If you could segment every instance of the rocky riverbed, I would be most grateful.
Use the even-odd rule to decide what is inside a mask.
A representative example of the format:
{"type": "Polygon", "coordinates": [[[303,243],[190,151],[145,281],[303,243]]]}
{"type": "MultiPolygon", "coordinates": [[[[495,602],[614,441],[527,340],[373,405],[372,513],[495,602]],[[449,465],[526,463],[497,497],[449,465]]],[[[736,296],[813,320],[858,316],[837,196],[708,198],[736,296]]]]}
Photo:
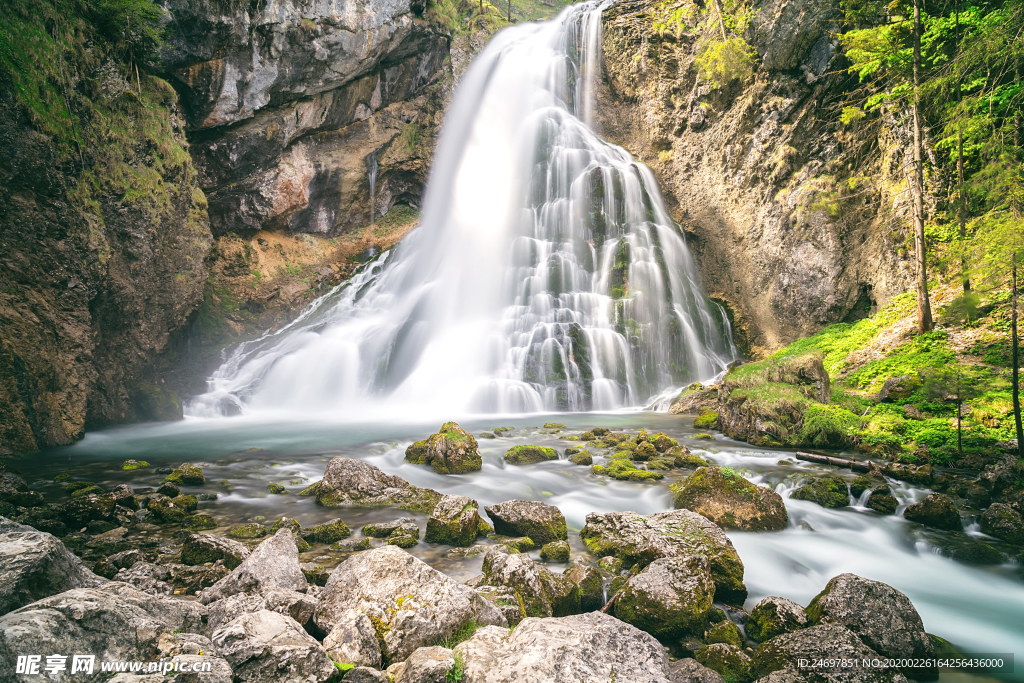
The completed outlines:
{"type": "MultiPolygon", "coordinates": [[[[226,680],[477,681],[556,680],[677,681],[930,680],[940,672],[925,669],[815,672],[798,667],[797,660],[829,656],[923,657],[954,650],[1011,652],[1021,639],[1014,616],[1024,604],[1017,545],[982,534],[983,506],[948,489],[961,472],[918,472],[916,483],[797,461],[792,453],[751,448],[689,426],[689,418],[634,413],[489,421],[437,425],[312,425],[303,431],[243,420],[134,427],[98,433],[77,446],[13,463],[5,474],[0,570],[3,574],[0,656],[13,668],[26,647],[116,659],[208,658],[210,673],[172,673],[178,680],[226,680]]],[[[140,680],[122,672],[119,683],[140,680]]]]}

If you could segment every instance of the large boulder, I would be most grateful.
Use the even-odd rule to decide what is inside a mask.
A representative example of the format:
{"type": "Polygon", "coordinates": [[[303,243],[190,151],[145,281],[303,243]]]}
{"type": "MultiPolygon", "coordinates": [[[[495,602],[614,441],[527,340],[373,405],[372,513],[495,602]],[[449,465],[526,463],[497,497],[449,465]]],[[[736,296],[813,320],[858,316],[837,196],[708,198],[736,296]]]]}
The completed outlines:
{"type": "Polygon", "coordinates": [[[453,679],[448,674],[456,669],[456,662],[452,650],[439,646],[421,647],[413,652],[407,660],[398,666],[394,676],[394,683],[447,683],[453,679]]]}
{"type": "Polygon", "coordinates": [[[348,663],[357,666],[379,668],[381,663],[381,654],[376,629],[368,617],[358,610],[348,609],[338,615],[330,632],[323,641],[324,648],[333,661],[342,664],[348,663]]]}
{"type": "Polygon", "coordinates": [[[697,650],[694,654],[695,659],[704,666],[719,673],[723,678],[731,683],[751,683],[755,678],[751,658],[736,645],[723,643],[713,643],[697,650]]]}
{"type": "Polygon", "coordinates": [[[506,629],[491,628],[481,629],[473,637],[457,646],[454,651],[464,662],[463,683],[520,683],[524,681],[615,681],[619,683],[668,683],[668,659],[661,644],[650,635],[611,616],[598,612],[547,619],[530,618],[523,621],[511,633],[506,629]]]}
{"type": "Polygon", "coordinates": [[[526,464],[533,464],[558,459],[558,453],[552,448],[533,445],[516,445],[506,451],[503,457],[506,462],[517,465],[526,464]]]}
{"type": "Polygon", "coordinates": [[[214,535],[204,534],[190,534],[182,545],[181,560],[183,564],[194,566],[221,560],[229,570],[238,567],[250,554],[249,549],[239,542],[214,535]]]}
{"type": "Polygon", "coordinates": [[[761,600],[750,613],[745,628],[747,636],[753,640],[763,642],[781,634],[792,632],[805,628],[811,624],[803,607],[794,602],[784,598],[774,596],[770,596],[761,600]]]}
{"type": "Polygon", "coordinates": [[[404,509],[431,512],[442,495],[435,491],[416,487],[399,477],[386,474],[376,467],[367,463],[349,458],[335,457],[328,464],[323,478],[316,487],[316,504],[329,507],[340,506],[379,506],[392,505],[404,509]]]}
{"type": "Polygon", "coordinates": [[[238,593],[211,603],[207,607],[207,632],[212,633],[243,614],[267,610],[287,615],[305,628],[311,625],[312,617],[317,605],[315,597],[295,591],[277,588],[269,588],[255,594],[238,593]]]}
{"type": "Polygon", "coordinates": [[[434,471],[444,474],[459,474],[482,470],[482,460],[476,439],[454,422],[447,422],[441,426],[438,432],[432,435],[426,440],[424,464],[430,464],[434,471]]]}
{"type": "Polygon", "coordinates": [[[509,536],[527,536],[536,544],[542,545],[551,541],[568,539],[567,526],[564,516],[558,508],[536,501],[512,500],[484,508],[493,523],[496,533],[509,536]]]}
{"type": "Polygon", "coordinates": [[[1007,503],[993,503],[983,514],[981,522],[981,529],[986,534],[1017,545],[1024,546],[1024,517],[1007,503]]]}
{"type": "Polygon", "coordinates": [[[803,500],[816,503],[827,508],[841,508],[849,505],[849,496],[846,482],[843,478],[836,476],[824,476],[817,478],[793,491],[791,498],[798,500],[803,500]]]}
{"type": "Polygon", "coordinates": [[[104,583],[104,579],[94,574],[54,536],[0,517],[0,614],[4,614],[22,606],[71,589],[93,587],[104,583]]]}
{"type": "Polygon", "coordinates": [[[465,496],[445,495],[437,503],[427,522],[424,540],[431,543],[442,543],[455,546],[466,547],[472,545],[476,539],[480,523],[477,502],[465,496]]]}
{"type": "Polygon", "coordinates": [[[788,524],[788,514],[780,495],[771,489],[753,484],[729,468],[705,467],[695,471],[684,480],[673,485],[675,508],[694,511],[724,528],[751,531],[773,531],[785,529],[788,524]]]}
{"type": "Polygon", "coordinates": [[[688,510],[675,510],[645,516],[632,512],[615,512],[604,514],[588,514],[586,524],[580,534],[591,553],[598,557],[613,556],[621,560],[626,569],[638,564],[640,569],[661,557],[683,557],[700,553],[708,558],[710,575],[716,586],[715,594],[716,600],[740,606],[748,595],[743,581],[744,566],[730,540],[719,527],[704,517],[688,510]]]}
{"type": "MultiPolygon", "coordinates": [[[[821,593],[812,600],[806,610],[809,620],[815,624],[838,624],[848,629],[874,651],[886,657],[905,660],[933,658],[936,653],[918,612],[904,594],[886,584],[847,573],[832,578],[821,593]]],[[[930,667],[922,670],[914,669],[912,677],[932,680],[938,671],[930,667]]],[[[903,670],[910,676],[911,670],[903,670]]]]}
{"type": "Polygon", "coordinates": [[[505,619],[497,609],[471,589],[460,584],[395,546],[382,546],[355,555],[336,567],[323,590],[314,618],[318,627],[328,634],[347,610],[354,609],[368,615],[376,630],[385,663],[404,660],[416,649],[451,637],[467,623],[505,625],[505,619]]]}
{"type": "Polygon", "coordinates": [[[963,526],[959,511],[953,502],[948,496],[938,493],[932,493],[921,501],[908,506],[904,512],[904,519],[940,529],[962,531],[963,526]]]}
{"type": "Polygon", "coordinates": [[[616,595],[614,605],[615,616],[653,635],[664,642],[677,641],[683,637],[703,635],[706,629],[708,615],[713,606],[715,587],[708,568],[707,558],[701,554],[682,557],[668,557],[655,560],[637,574],[629,578],[616,595]]]}
{"type": "Polygon", "coordinates": [[[780,671],[770,679],[773,683],[783,683],[809,681],[819,681],[831,683],[907,683],[907,679],[898,669],[889,666],[879,654],[867,646],[853,633],[839,624],[822,624],[813,627],[777,636],[761,644],[754,653],[753,659],[754,669],[763,679],[780,671]],[[837,667],[832,664],[840,661],[854,662],[855,666],[837,667]],[[858,665],[865,660],[873,661],[872,667],[862,668],[858,665]],[[825,661],[825,666],[814,664],[825,661]]]}
{"type": "Polygon", "coordinates": [[[600,609],[605,604],[604,589],[604,579],[600,570],[595,567],[580,563],[574,563],[563,572],[563,576],[577,586],[580,598],[580,612],[586,612],[600,609]]]}
{"type": "Polygon", "coordinates": [[[565,576],[556,574],[536,562],[526,553],[510,554],[504,546],[494,546],[485,556],[482,567],[483,578],[479,585],[510,588],[525,608],[526,617],[559,617],[577,613],[580,608],[579,588],[565,576]]]}
{"type": "Polygon", "coordinates": [[[283,527],[275,535],[260,543],[245,560],[228,575],[209,588],[202,591],[200,601],[205,604],[239,593],[257,593],[270,588],[281,588],[305,593],[308,585],[299,565],[298,550],[291,530],[283,527]]]}
{"type": "Polygon", "coordinates": [[[235,680],[247,683],[325,683],[336,677],[337,669],[318,642],[301,628],[295,620],[273,611],[262,610],[257,612],[243,614],[214,632],[211,638],[221,655],[232,667],[235,680]]]}

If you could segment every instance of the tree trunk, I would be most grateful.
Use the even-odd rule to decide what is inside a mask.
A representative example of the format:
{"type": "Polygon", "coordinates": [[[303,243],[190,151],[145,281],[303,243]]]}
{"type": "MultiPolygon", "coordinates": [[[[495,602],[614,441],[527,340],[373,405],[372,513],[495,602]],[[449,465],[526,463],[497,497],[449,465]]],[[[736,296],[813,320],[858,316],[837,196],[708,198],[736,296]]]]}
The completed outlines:
{"type": "MultiPolygon", "coordinates": [[[[970,293],[971,289],[970,278],[968,272],[965,243],[966,239],[966,200],[964,182],[964,177],[962,117],[962,113],[959,106],[962,101],[961,81],[957,78],[956,86],[958,126],[958,158],[957,162],[958,176],[958,209],[959,235],[961,243],[961,275],[964,294],[970,293]]],[[[955,6],[955,38],[958,54],[960,48],[959,25],[959,0],[955,6]]]]}
{"type": "Polygon", "coordinates": [[[1017,325],[1018,317],[1017,308],[1018,298],[1016,255],[1014,253],[1012,261],[1012,283],[1011,288],[1012,294],[1011,329],[1012,373],[1012,399],[1014,411],[1016,434],[1018,442],[1018,457],[1024,458],[1024,428],[1022,424],[1019,393],[1019,375],[1018,362],[1019,358],[1018,329],[1017,325]]]}
{"type": "Polygon", "coordinates": [[[920,8],[920,0],[914,0],[913,59],[913,75],[914,85],[912,113],[913,117],[913,167],[911,177],[911,190],[913,202],[913,214],[915,245],[917,261],[917,288],[918,322],[919,333],[931,332],[933,324],[928,293],[925,238],[924,232],[923,182],[920,108],[921,31],[920,8]]]}
{"type": "Polygon", "coordinates": [[[512,24],[512,17],[511,19],[512,9],[512,2],[513,1],[509,0],[508,7],[508,23],[512,24]]]}
{"type": "Polygon", "coordinates": [[[727,39],[726,31],[724,27],[723,11],[719,0],[714,0],[714,6],[718,17],[718,21],[723,41],[727,39]]]}

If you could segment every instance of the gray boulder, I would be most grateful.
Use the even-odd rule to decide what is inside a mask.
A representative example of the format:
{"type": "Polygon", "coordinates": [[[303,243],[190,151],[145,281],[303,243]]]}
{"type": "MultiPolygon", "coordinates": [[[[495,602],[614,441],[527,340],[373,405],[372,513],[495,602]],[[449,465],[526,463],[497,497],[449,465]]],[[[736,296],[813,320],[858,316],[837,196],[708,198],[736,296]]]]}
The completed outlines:
{"type": "Polygon", "coordinates": [[[668,678],[671,683],[726,683],[718,672],[708,668],[691,658],[687,658],[670,663],[668,667],[668,678]]]}
{"type": "Polygon", "coordinates": [[[344,683],[393,683],[386,673],[369,667],[356,667],[344,675],[344,683]]]}
{"type": "Polygon", "coordinates": [[[364,462],[348,458],[334,457],[328,464],[323,478],[316,487],[316,504],[329,507],[346,506],[377,506],[392,505],[404,509],[431,512],[442,496],[438,492],[413,486],[400,477],[385,474],[379,468],[364,462]]]}
{"type": "Polygon", "coordinates": [[[592,554],[599,557],[613,556],[621,560],[625,569],[638,565],[642,568],[659,558],[704,555],[708,558],[710,573],[716,587],[716,600],[735,605],[742,605],[747,593],[743,580],[744,566],[732,543],[719,527],[702,516],[689,510],[680,509],[645,516],[632,512],[615,512],[604,514],[589,514],[580,535],[592,554]]]}
{"type": "Polygon", "coordinates": [[[155,595],[169,595],[173,594],[173,588],[169,582],[171,575],[170,569],[166,566],[140,561],[128,568],[119,570],[114,577],[115,581],[124,582],[143,592],[155,595]]]}
{"type": "Polygon", "coordinates": [[[250,554],[249,549],[243,544],[233,540],[209,534],[190,534],[183,544],[181,554],[182,563],[188,565],[199,565],[223,559],[224,566],[231,570],[239,566],[250,554]]]}
{"type": "Polygon", "coordinates": [[[525,616],[520,606],[520,598],[512,588],[501,586],[478,585],[484,578],[481,576],[471,580],[476,585],[472,585],[477,593],[499,610],[505,618],[508,625],[513,627],[523,620],[525,616]]]}
{"type": "Polygon", "coordinates": [[[983,514],[981,522],[981,528],[984,533],[1016,545],[1024,546],[1024,518],[1017,510],[1005,503],[993,503],[983,514]]]}
{"type": "Polygon", "coordinates": [[[585,612],[599,609],[605,605],[604,584],[602,572],[595,567],[579,563],[575,563],[563,572],[563,576],[577,586],[580,598],[580,611],[585,612]]]}
{"type": "Polygon", "coordinates": [[[456,664],[452,650],[437,646],[419,648],[401,665],[394,678],[394,683],[448,683],[448,673],[454,668],[456,664]]]}
{"type": "Polygon", "coordinates": [[[333,661],[340,663],[348,663],[360,666],[379,668],[381,664],[381,654],[376,631],[372,623],[366,615],[354,609],[348,609],[339,614],[330,632],[323,641],[324,648],[333,661]]]}
{"type": "Polygon", "coordinates": [[[471,545],[475,542],[480,523],[477,501],[464,496],[445,495],[439,501],[428,519],[424,540],[429,543],[442,543],[455,546],[466,547],[471,545]]]}
{"type": "Polygon", "coordinates": [[[558,508],[537,501],[511,500],[484,509],[493,523],[496,533],[509,536],[527,536],[537,545],[559,540],[567,540],[568,536],[565,518],[558,508]]]}
{"type": "Polygon", "coordinates": [[[614,680],[618,683],[668,683],[668,660],[662,645],[652,636],[606,614],[595,612],[587,614],[545,619],[527,618],[511,632],[505,629],[489,628],[478,631],[471,638],[453,649],[465,661],[463,683],[520,683],[524,681],[605,681],[614,680]]]}
{"type": "Polygon", "coordinates": [[[352,556],[333,571],[324,589],[314,617],[315,625],[328,634],[347,610],[355,609],[368,616],[375,625],[385,661],[402,661],[416,649],[451,637],[464,625],[473,620],[480,625],[505,625],[505,619],[498,610],[470,588],[462,585],[397,547],[386,545],[352,556]]]}
{"type": "Polygon", "coordinates": [[[564,576],[552,572],[525,553],[510,554],[505,546],[494,546],[485,556],[482,567],[483,578],[479,585],[509,588],[525,608],[527,617],[559,617],[577,613],[580,609],[579,589],[571,580],[564,576]]]}
{"type": "Polygon", "coordinates": [[[792,632],[805,628],[811,624],[803,607],[794,602],[784,598],[774,596],[770,596],[761,600],[751,611],[745,626],[747,636],[753,640],[762,642],[781,634],[792,632]]]}
{"type": "Polygon", "coordinates": [[[277,588],[268,588],[257,594],[239,593],[211,603],[207,607],[207,629],[210,634],[243,614],[267,610],[286,615],[292,618],[304,628],[310,627],[317,600],[306,594],[290,590],[277,588]]]}
{"type": "Polygon", "coordinates": [[[938,493],[932,493],[919,502],[909,505],[904,512],[904,516],[907,520],[920,523],[931,527],[948,530],[963,531],[963,526],[959,511],[953,502],[948,496],[938,493]]]}
{"type": "Polygon", "coordinates": [[[706,628],[708,615],[713,606],[715,587],[708,568],[707,558],[701,554],[692,556],[661,558],[651,563],[639,573],[629,578],[616,595],[614,604],[615,616],[666,642],[677,641],[682,637],[702,635],[706,628]]]}
{"type": "Polygon", "coordinates": [[[54,536],[0,517],[0,614],[6,613],[30,603],[72,589],[98,586],[106,580],[86,569],[80,559],[74,555],[54,536]]]}
{"type": "Polygon", "coordinates": [[[820,669],[815,670],[800,666],[800,661],[811,662],[818,660],[843,660],[859,662],[866,660],[879,660],[879,654],[864,644],[855,634],[838,624],[823,624],[806,629],[777,636],[761,644],[755,652],[753,659],[754,668],[763,679],[771,674],[773,683],[810,680],[832,683],[907,683],[907,678],[895,668],[889,667],[882,660],[877,667],[863,668],[857,667],[820,669]]]}
{"type": "Polygon", "coordinates": [[[281,588],[305,593],[308,585],[299,565],[298,550],[291,530],[283,527],[273,536],[264,541],[236,568],[228,575],[209,588],[202,591],[200,599],[204,605],[238,593],[257,593],[270,588],[281,588]]]}
{"type": "Polygon", "coordinates": [[[212,639],[223,657],[232,667],[235,680],[250,683],[325,683],[335,677],[337,669],[318,642],[301,628],[299,624],[288,616],[266,610],[241,615],[213,633],[212,639]]]}

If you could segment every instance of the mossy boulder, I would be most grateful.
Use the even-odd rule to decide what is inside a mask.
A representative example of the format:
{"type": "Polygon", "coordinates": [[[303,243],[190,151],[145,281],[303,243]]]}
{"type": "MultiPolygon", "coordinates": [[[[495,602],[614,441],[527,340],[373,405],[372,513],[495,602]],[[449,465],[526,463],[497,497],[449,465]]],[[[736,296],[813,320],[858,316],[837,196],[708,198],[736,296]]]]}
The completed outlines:
{"type": "Polygon", "coordinates": [[[351,535],[351,531],[347,524],[340,518],[336,518],[331,520],[300,529],[297,534],[308,543],[318,545],[323,545],[330,544],[343,539],[351,535]]]}
{"type": "MultiPolygon", "coordinates": [[[[316,496],[320,487],[321,481],[317,481],[309,485],[300,491],[298,495],[303,497],[316,496]]],[[[225,488],[230,488],[230,482],[223,480],[220,484],[225,488]]]]}
{"type": "Polygon", "coordinates": [[[702,665],[720,674],[724,680],[730,683],[749,683],[756,679],[753,663],[750,657],[737,646],[723,643],[714,643],[706,646],[696,651],[693,657],[702,665]]]}
{"type": "Polygon", "coordinates": [[[480,521],[477,501],[464,496],[445,495],[438,502],[427,522],[424,540],[429,543],[440,543],[462,547],[467,547],[473,544],[477,538],[480,521]]]}
{"type": "Polygon", "coordinates": [[[177,506],[173,500],[162,494],[156,494],[151,496],[147,502],[147,508],[156,522],[160,524],[173,523],[183,523],[188,516],[188,511],[181,507],[177,506]]]}
{"type": "Polygon", "coordinates": [[[664,478],[664,474],[660,472],[638,469],[633,462],[625,458],[614,459],[606,465],[595,465],[591,467],[590,473],[610,476],[618,480],[631,481],[650,481],[659,480],[664,478]]]}
{"type": "Polygon", "coordinates": [[[871,478],[864,476],[858,476],[850,484],[850,493],[855,498],[859,498],[865,491],[870,490],[875,491],[884,490],[885,493],[889,493],[889,489],[888,485],[883,479],[875,478],[871,478]]]}
{"type": "Polygon", "coordinates": [[[710,441],[714,441],[715,439],[714,435],[707,433],[698,433],[693,435],[692,434],[692,438],[698,440],[710,441]]]}
{"type": "Polygon", "coordinates": [[[341,457],[333,457],[328,464],[322,480],[314,485],[317,504],[326,507],[356,506],[360,507],[389,506],[429,513],[441,496],[439,492],[414,486],[400,477],[388,475],[375,466],[359,460],[341,457]]]}
{"type": "Polygon", "coordinates": [[[512,500],[484,508],[497,533],[509,536],[525,536],[542,545],[552,541],[567,540],[568,536],[565,517],[557,507],[535,501],[512,500]]]}
{"type": "Polygon", "coordinates": [[[183,529],[190,531],[198,531],[216,529],[218,525],[215,519],[209,515],[203,514],[199,514],[190,517],[185,520],[183,524],[183,529]]]}
{"type": "Polygon", "coordinates": [[[265,537],[268,533],[267,527],[257,523],[249,523],[236,526],[229,530],[228,536],[235,539],[246,540],[256,539],[265,537]]]}
{"type": "Polygon", "coordinates": [[[604,606],[604,579],[600,570],[594,567],[576,562],[563,572],[563,576],[576,585],[580,596],[580,612],[596,611],[604,606]]]}
{"type": "Polygon", "coordinates": [[[632,459],[641,462],[650,460],[656,456],[658,452],[654,446],[648,441],[644,441],[637,444],[632,453],[632,459]]]}
{"type": "Polygon", "coordinates": [[[652,562],[636,575],[628,579],[616,595],[614,611],[616,617],[651,634],[663,642],[671,642],[688,635],[703,635],[714,600],[715,586],[710,574],[707,557],[701,555],[662,558],[652,562]]]}
{"type": "Polygon", "coordinates": [[[570,548],[567,541],[553,541],[543,545],[540,552],[541,559],[545,561],[565,563],[569,561],[570,553],[570,548]]]}
{"type": "Polygon", "coordinates": [[[418,535],[415,536],[411,534],[400,531],[396,531],[386,539],[386,545],[393,545],[405,549],[410,548],[418,544],[418,535]]]}
{"type": "Polygon", "coordinates": [[[165,477],[164,481],[169,482],[178,486],[199,486],[205,484],[205,477],[202,468],[188,463],[184,463],[165,477]]]}
{"type": "MultiPolygon", "coordinates": [[[[79,487],[77,487],[72,490],[70,484],[67,490],[72,497],[76,497],[92,495],[99,495],[105,493],[101,486],[91,483],[79,482],[86,485],[79,487]]],[[[21,505],[22,501],[15,501],[10,499],[13,497],[9,497],[9,502],[15,502],[15,504],[21,505]]]]}
{"type": "Polygon", "coordinates": [[[122,463],[121,468],[124,471],[130,471],[147,468],[150,466],[148,462],[144,461],[140,461],[132,459],[128,459],[122,463]]]}
{"type": "Polygon", "coordinates": [[[872,492],[867,501],[867,507],[881,514],[889,515],[894,514],[898,506],[898,501],[889,491],[887,487],[884,491],[876,491],[872,492]]]}
{"type": "Polygon", "coordinates": [[[668,436],[664,432],[659,432],[649,436],[649,442],[656,448],[659,453],[664,453],[673,448],[679,447],[679,444],[677,440],[668,436]]]}
{"type": "Polygon", "coordinates": [[[506,451],[503,457],[506,462],[517,465],[538,463],[558,459],[558,453],[552,448],[533,445],[517,445],[506,451]]]}
{"type": "Polygon", "coordinates": [[[186,495],[182,494],[171,499],[171,502],[176,506],[188,512],[194,512],[198,506],[198,498],[194,495],[186,495]]]}
{"type": "Polygon", "coordinates": [[[710,410],[702,413],[694,420],[693,425],[695,428],[702,429],[711,429],[717,426],[719,415],[718,411],[710,411],[710,410]]]}
{"type": "Polygon", "coordinates": [[[1016,545],[1024,546],[1024,517],[1007,503],[993,503],[984,513],[981,520],[981,528],[984,533],[1016,545]]]}
{"type": "Polygon", "coordinates": [[[687,452],[688,453],[681,453],[673,454],[673,466],[682,469],[696,469],[714,465],[710,461],[687,452]]]}
{"type": "Polygon", "coordinates": [[[908,506],[904,512],[904,518],[910,521],[920,523],[935,528],[948,530],[963,531],[963,526],[959,511],[951,499],[946,495],[939,493],[932,493],[921,501],[908,506]]]}
{"type": "Polygon", "coordinates": [[[427,460],[434,471],[443,474],[460,474],[482,470],[482,460],[476,439],[454,422],[447,422],[441,426],[438,432],[429,437],[426,444],[427,460]]]}
{"type": "Polygon", "coordinates": [[[361,530],[363,535],[378,538],[385,538],[389,536],[400,527],[406,524],[415,524],[415,520],[408,518],[399,518],[399,519],[383,522],[377,522],[364,525],[361,530]]]}
{"type": "Polygon", "coordinates": [[[743,643],[743,638],[736,624],[728,620],[724,620],[710,626],[706,631],[704,635],[704,641],[708,644],[722,643],[738,647],[742,647],[743,643]]]}
{"type": "Polygon", "coordinates": [[[181,491],[179,487],[169,482],[163,482],[156,490],[156,492],[171,498],[181,495],[181,491]]]}
{"type": "Polygon", "coordinates": [[[584,466],[589,466],[593,464],[593,457],[589,450],[584,449],[576,452],[568,456],[569,461],[574,464],[584,466]]]}
{"type": "Polygon", "coordinates": [[[213,535],[203,534],[190,534],[182,545],[181,560],[184,565],[194,566],[223,560],[224,566],[230,570],[240,565],[250,554],[248,549],[242,544],[232,540],[213,535]]]}
{"type": "Polygon", "coordinates": [[[371,543],[369,538],[356,539],[335,542],[329,546],[328,550],[343,553],[352,553],[370,549],[371,543]]]}
{"type": "Polygon", "coordinates": [[[528,552],[536,548],[536,543],[528,537],[516,537],[510,538],[494,537],[498,544],[507,548],[510,552],[517,553],[523,553],[528,552]]]}
{"type": "Polygon", "coordinates": [[[297,535],[301,529],[301,525],[297,520],[283,516],[272,523],[270,527],[270,533],[275,534],[282,528],[287,528],[292,531],[293,535],[297,535]]]}
{"type": "Polygon", "coordinates": [[[429,464],[429,451],[427,447],[427,440],[419,440],[408,446],[405,452],[405,460],[414,464],[424,465],[429,464]]]}
{"type": "Polygon", "coordinates": [[[287,492],[286,488],[282,485],[275,483],[270,483],[267,488],[271,494],[279,495],[287,492]]]}
{"type": "Polygon", "coordinates": [[[706,467],[695,471],[684,480],[675,484],[671,487],[675,495],[674,502],[676,508],[691,510],[725,528],[749,531],[773,531],[785,529],[788,524],[788,514],[781,497],[771,489],[754,485],[730,468],[706,467]]]}
{"type": "Polygon", "coordinates": [[[567,429],[566,425],[559,423],[544,423],[543,427],[546,429],[567,429]]]}
{"type": "Polygon", "coordinates": [[[586,450],[586,446],[570,446],[564,449],[564,455],[567,457],[580,452],[586,450]]]}
{"type": "Polygon", "coordinates": [[[791,495],[793,499],[813,502],[823,507],[830,508],[841,508],[849,505],[849,497],[846,483],[843,478],[836,476],[825,476],[817,478],[793,491],[791,495]]]}
{"type": "Polygon", "coordinates": [[[745,627],[748,637],[758,642],[763,642],[782,634],[799,630],[810,626],[810,622],[803,607],[794,602],[784,598],[774,596],[770,596],[761,600],[750,613],[745,627]]]}
{"type": "Polygon", "coordinates": [[[556,574],[523,553],[509,554],[505,548],[499,546],[488,550],[483,560],[481,585],[507,588],[513,591],[526,617],[560,617],[578,613],[580,604],[579,587],[564,575],[556,574]]]}

